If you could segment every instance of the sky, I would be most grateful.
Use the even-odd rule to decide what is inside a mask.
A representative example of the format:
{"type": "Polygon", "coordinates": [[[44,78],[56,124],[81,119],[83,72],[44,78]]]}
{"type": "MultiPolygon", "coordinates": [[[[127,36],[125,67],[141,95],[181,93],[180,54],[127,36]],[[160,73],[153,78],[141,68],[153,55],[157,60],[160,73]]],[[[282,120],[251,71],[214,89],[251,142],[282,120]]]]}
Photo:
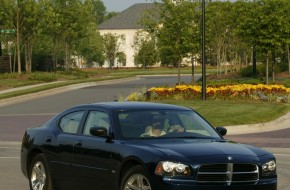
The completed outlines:
{"type": "MultiPolygon", "coordinates": [[[[152,0],[102,0],[107,10],[107,12],[112,12],[112,11],[116,12],[120,12],[126,9],[134,4],[141,3],[151,3],[154,1],[152,0]]],[[[231,0],[229,1],[233,1],[235,0],[231,0]]]]}
{"type": "Polygon", "coordinates": [[[149,0],[102,0],[108,12],[113,12],[111,11],[120,12],[133,5],[133,4],[142,3],[150,3],[153,1],[149,0]]]}

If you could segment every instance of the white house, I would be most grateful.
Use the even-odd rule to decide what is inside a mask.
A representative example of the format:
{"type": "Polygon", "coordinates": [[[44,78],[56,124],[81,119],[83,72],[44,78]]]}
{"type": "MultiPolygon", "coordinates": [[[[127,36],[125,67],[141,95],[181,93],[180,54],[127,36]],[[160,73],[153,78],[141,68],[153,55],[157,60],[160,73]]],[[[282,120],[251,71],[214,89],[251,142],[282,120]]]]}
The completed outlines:
{"type": "MultiPolygon", "coordinates": [[[[116,67],[135,67],[134,60],[134,53],[135,55],[134,46],[134,40],[137,34],[137,31],[143,29],[143,27],[140,23],[141,20],[146,12],[152,10],[156,8],[156,4],[152,3],[139,3],[141,4],[136,4],[123,11],[117,15],[113,17],[99,25],[98,29],[101,35],[105,34],[110,33],[118,35],[122,35],[124,36],[124,40],[121,45],[121,51],[123,51],[126,55],[126,63],[123,65],[113,65],[116,67]]],[[[106,62],[105,61],[104,67],[108,67],[110,65],[106,62]]],[[[117,63],[115,60],[115,64],[117,63]]]]}

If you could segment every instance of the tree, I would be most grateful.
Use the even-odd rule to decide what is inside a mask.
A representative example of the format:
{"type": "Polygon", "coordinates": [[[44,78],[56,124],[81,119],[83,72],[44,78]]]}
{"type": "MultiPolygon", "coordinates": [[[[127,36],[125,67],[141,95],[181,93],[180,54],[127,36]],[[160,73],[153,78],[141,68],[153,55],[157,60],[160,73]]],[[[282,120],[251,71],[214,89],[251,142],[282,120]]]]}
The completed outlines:
{"type": "Polygon", "coordinates": [[[168,61],[175,61],[178,63],[174,64],[178,67],[178,82],[180,85],[180,73],[181,63],[184,57],[186,57],[190,54],[195,54],[200,38],[197,34],[199,34],[200,27],[195,19],[196,17],[193,15],[197,14],[197,4],[183,0],[177,1],[166,0],[162,0],[163,4],[160,5],[160,17],[157,22],[151,21],[147,26],[147,31],[153,35],[156,35],[157,39],[157,45],[160,51],[160,55],[164,55],[168,53],[166,52],[170,52],[172,59],[168,61]]]}
{"type": "Polygon", "coordinates": [[[141,66],[145,68],[148,66],[152,66],[158,62],[158,53],[156,49],[156,45],[154,41],[155,40],[149,40],[147,41],[143,41],[138,52],[135,54],[134,61],[136,65],[143,65],[141,66]]]}
{"type": "Polygon", "coordinates": [[[106,7],[105,7],[103,2],[100,0],[87,0],[86,4],[92,4],[93,8],[93,14],[95,19],[95,23],[98,24],[102,23],[104,21],[106,13],[106,7]]]}
{"type": "MultiPolygon", "coordinates": [[[[283,47],[283,44],[285,44],[288,36],[287,37],[288,32],[286,14],[287,11],[282,8],[286,6],[285,0],[275,0],[277,1],[269,0],[262,0],[258,2],[259,4],[258,10],[260,14],[258,18],[259,21],[256,26],[259,31],[257,38],[257,44],[260,51],[266,53],[267,60],[266,63],[266,75],[267,85],[269,82],[268,76],[269,70],[270,54],[278,52],[279,49],[283,47]]],[[[274,69],[273,72],[272,77],[274,81],[274,69]]]]}
{"type": "Polygon", "coordinates": [[[18,70],[18,74],[21,74],[22,70],[21,57],[21,53],[24,48],[25,51],[25,69],[27,73],[31,73],[32,50],[33,39],[39,31],[39,24],[44,17],[41,16],[44,10],[40,8],[41,2],[33,0],[16,0],[14,1],[0,1],[1,5],[4,10],[6,21],[6,26],[11,28],[16,31],[16,40],[17,54],[18,70]]]}
{"type": "Polygon", "coordinates": [[[120,49],[121,44],[124,39],[124,36],[122,35],[120,35],[109,33],[102,35],[103,42],[103,46],[104,54],[105,59],[108,61],[109,65],[109,69],[112,69],[112,66],[114,66],[114,63],[118,52],[121,52],[120,49]]]}
{"type": "Polygon", "coordinates": [[[119,66],[119,62],[122,66],[123,65],[126,63],[126,54],[123,52],[117,52],[116,56],[117,60],[117,67],[119,66]]]}
{"type": "Polygon", "coordinates": [[[20,24],[21,14],[21,6],[22,1],[10,1],[0,0],[1,7],[0,5],[2,21],[4,24],[3,26],[7,27],[10,29],[14,29],[15,31],[16,50],[17,54],[17,58],[18,74],[21,74],[21,68],[20,49],[20,38],[21,38],[20,34],[20,30],[21,22],[20,24]]]}
{"type": "Polygon", "coordinates": [[[51,49],[49,51],[53,60],[54,70],[59,65],[60,61],[65,60],[63,65],[66,70],[73,67],[72,56],[83,57],[87,62],[89,64],[93,62],[97,62],[101,63],[103,59],[100,52],[101,43],[100,37],[96,29],[97,24],[103,20],[105,8],[102,2],[98,0],[72,0],[68,1],[64,0],[47,0],[45,5],[46,7],[44,15],[46,22],[42,23],[42,35],[50,37],[44,39],[49,39],[51,46],[46,46],[51,49]]]}
{"type": "Polygon", "coordinates": [[[10,57],[10,72],[12,72],[11,57],[11,54],[14,48],[15,51],[15,44],[10,42],[16,41],[15,40],[15,29],[13,28],[13,24],[11,18],[10,20],[9,16],[12,15],[10,11],[6,9],[10,6],[9,5],[10,1],[6,1],[0,0],[0,5],[1,3],[0,10],[0,56],[7,55],[9,55],[10,57]],[[6,48],[2,50],[2,47],[4,47],[6,48]]]}
{"type": "Polygon", "coordinates": [[[95,63],[98,63],[99,65],[103,65],[104,59],[102,47],[102,38],[99,33],[92,29],[96,27],[95,26],[93,23],[91,26],[87,25],[87,34],[82,38],[77,41],[79,41],[77,46],[76,48],[77,54],[81,55],[85,60],[86,61],[86,65],[90,67],[91,66],[95,63]]]}
{"type": "Polygon", "coordinates": [[[96,29],[98,24],[104,19],[105,9],[105,8],[102,2],[98,0],[87,0],[82,7],[86,14],[83,15],[83,19],[82,20],[87,24],[82,27],[82,30],[78,32],[78,38],[75,40],[74,47],[76,54],[78,54],[84,58],[86,62],[86,65],[93,65],[94,63],[98,63],[98,65],[103,65],[104,61],[104,59],[102,47],[102,38],[99,33],[96,29]]]}
{"type": "Polygon", "coordinates": [[[235,58],[231,55],[233,51],[231,51],[235,48],[235,37],[232,30],[233,24],[232,26],[232,21],[233,15],[231,11],[233,8],[233,3],[229,2],[214,2],[207,5],[207,12],[207,39],[208,49],[211,49],[216,58],[211,62],[217,66],[217,75],[221,74],[223,70],[227,73],[227,65],[235,58]]]}
{"type": "Polygon", "coordinates": [[[41,20],[43,19],[42,15],[43,15],[44,10],[41,2],[33,1],[35,0],[31,0],[26,2],[24,7],[23,8],[24,15],[23,18],[21,30],[21,38],[23,42],[24,46],[25,54],[25,69],[26,73],[31,73],[32,65],[32,55],[33,43],[35,36],[38,32],[39,34],[41,20]]]}
{"type": "Polygon", "coordinates": [[[140,65],[145,68],[148,66],[151,66],[157,63],[159,58],[158,51],[156,45],[156,41],[155,43],[154,37],[150,36],[147,32],[141,31],[140,30],[137,34],[135,39],[134,42],[135,53],[134,58],[135,65],[140,65]]]}
{"type": "MultiPolygon", "coordinates": [[[[239,23],[237,32],[245,41],[249,43],[258,51],[266,55],[266,75],[267,85],[269,82],[269,66],[271,55],[275,55],[283,47],[287,40],[287,35],[289,35],[289,20],[286,18],[289,18],[288,14],[289,10],[289,2],[286,0],[258,0],[255,2],[249,2],[243,3],[239,12],[240,14],[240,20],[236,23],[239,23]]],[[[274,69],[272,72],[272,77],[274,80],[274,69]]]]}

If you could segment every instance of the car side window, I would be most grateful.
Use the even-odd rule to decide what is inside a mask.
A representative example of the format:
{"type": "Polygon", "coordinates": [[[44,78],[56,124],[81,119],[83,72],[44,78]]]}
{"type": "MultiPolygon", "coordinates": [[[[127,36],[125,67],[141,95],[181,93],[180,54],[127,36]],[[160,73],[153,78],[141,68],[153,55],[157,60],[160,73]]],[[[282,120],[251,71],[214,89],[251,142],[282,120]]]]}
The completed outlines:
{"type": "Polygon", "coordinates": [[[78,111],[76,112],[70,113],[64,116],[60,119],[59,126],[63,132],[67,133],[76,134],[77,134],[78,128],[80,124],[81,120],[82,117],[85,112],[86,111],[78,111]]]}
{"type": "Polygon", "coordinates": [[[106,128],[109,133],[110,124],[109,120],[109,116],[106,112],[96,111],[90,111],[86,121],[83,133],[85,135],[91,135],[90,133],[90,129],[93,127],[102,127],[106,128]]]}

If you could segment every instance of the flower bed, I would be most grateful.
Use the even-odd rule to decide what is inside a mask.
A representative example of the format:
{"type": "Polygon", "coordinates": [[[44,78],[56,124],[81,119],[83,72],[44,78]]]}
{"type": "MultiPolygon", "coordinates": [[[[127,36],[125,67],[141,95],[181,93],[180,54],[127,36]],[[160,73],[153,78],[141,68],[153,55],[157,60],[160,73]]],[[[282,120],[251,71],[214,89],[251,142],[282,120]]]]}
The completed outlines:
{"type": "MultiPolygon", "coordinates": [[[[208,99],[213,99],[236,100],[250,100],[267,101],[288,102],[289,97],[290,93],[290,88],[287,88],[281,85],[268,85],[260,84],[256,85],[248,84],[240,84],[238,85],[232,85],[211,87],[207,87],[206,91],[206,95],[208,99]]],[[[155,99],[182,99],[186,100],[189,99],[200,98],[201,96],[202,86],[182,85],[178,85],[173,87],[154,87],[149,89],[145,94],[146,98],[155,99]]],[[[138,96],[135,94],[128,97],[129,100],[134,100],[138,99],[138,96]]],[[[142,94],[139,92],[139,96],[142,94]]]]}

